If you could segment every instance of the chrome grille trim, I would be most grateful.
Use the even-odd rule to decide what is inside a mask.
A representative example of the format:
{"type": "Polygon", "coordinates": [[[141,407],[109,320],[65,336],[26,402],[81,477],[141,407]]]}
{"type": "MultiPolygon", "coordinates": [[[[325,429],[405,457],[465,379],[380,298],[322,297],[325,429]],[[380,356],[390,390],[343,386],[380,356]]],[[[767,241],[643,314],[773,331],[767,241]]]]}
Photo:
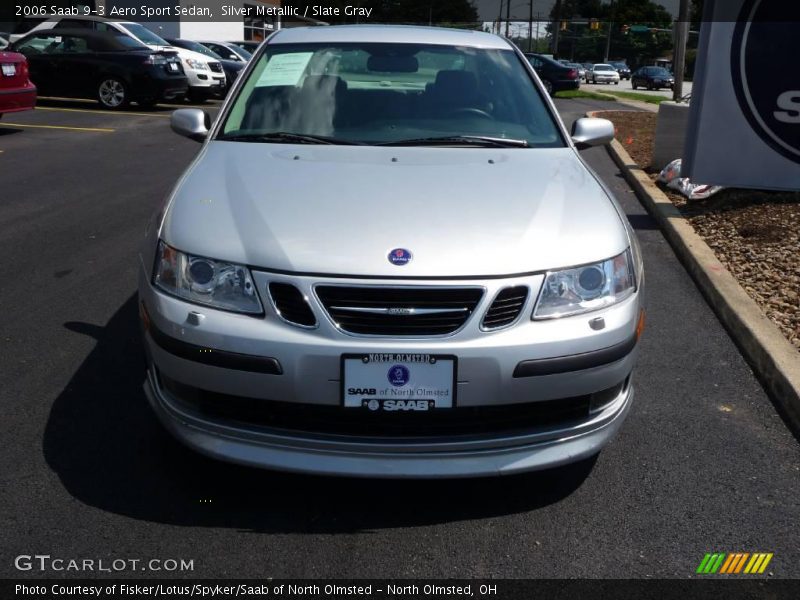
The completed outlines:
{"type": "Polygon", "coordinates": [[[286,323],[296,327],[307,329],[315,329],[320,325],[310,303],[299,288],[293,284],[285,282],[280,282],[272,281],[267,286],[267,295],[270,301],[271,306],[277,316],[286,323]],[[314,324],[304,323],[292,318],[298,316],[298,312],[303,310],[301,306],[296,305],[300,302],[304,303],[307,316],[314,320],[314,324]],[[300,298],[292,298],[287,296],[287,292],[291,295],[294,293],[287,289],[292,288],[300,298]],[[296,303],[294,307],[289,306],[290,303],[296,303]]]}
{"type": "Polygon", "coordinates": [[[499,290],[492,301],[481,322],[481,330],[486,331],[497,331],[511,326],[518,321],[529,299],[530,291],[527,285],[505,287],[499,290]]]}
{"type": "Polygon", "coordinates": [[[322,308],[335,328],[343,334],[360,337],[396,337],[405,339],[446,337],[456,334],[466,326],[485,294],[484,286],[405,286],[383,285],[350,285],[319,283],[313,285],[313,290],[322,308]]]}

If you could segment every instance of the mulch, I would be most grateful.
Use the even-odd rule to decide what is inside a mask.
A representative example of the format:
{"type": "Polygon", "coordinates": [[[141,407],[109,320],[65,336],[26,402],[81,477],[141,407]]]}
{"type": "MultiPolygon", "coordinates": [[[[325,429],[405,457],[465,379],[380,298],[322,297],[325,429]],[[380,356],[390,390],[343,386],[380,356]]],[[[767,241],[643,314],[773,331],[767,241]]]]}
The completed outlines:
{"type": "MultiPolygon", "coordinates": [[[[790,342],[800,351],[800,193],[777,192],[728,188],[707,199],[691,201],[660,184],[661,188],[745,290],[759,305],[771,321],[775,323],[790,342]]],[[[616,136],[637,164],[655,179],[656,175],[651,166],[657,116],[655,113],[630,111],[608,111],[599,116],[613,120],[617,132],[616,136]]]]}

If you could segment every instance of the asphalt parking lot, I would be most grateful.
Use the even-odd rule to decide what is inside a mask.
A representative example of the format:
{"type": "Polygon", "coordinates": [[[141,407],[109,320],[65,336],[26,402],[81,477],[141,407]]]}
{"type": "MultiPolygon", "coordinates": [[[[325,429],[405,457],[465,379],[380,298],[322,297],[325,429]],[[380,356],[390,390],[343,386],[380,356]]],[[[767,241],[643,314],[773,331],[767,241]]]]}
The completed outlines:
{"type": "MultiPolygon", "coordinates": [[[[186,450],[162,431],[145,402],[135,299],[137,247],[147,220],[201,146],[169,131],[169,106],[149,112],[108,113],[92,103],[44,101],[37,111],[5,116],[0,123],[0,304],[3,308],[0,365],[1,432],[0,577],[78,576],[82,573],[18,572],[13,558],[21,554],[47,554],[68,559],[156,558],[194,560],[193,576],[204,577],[691,577],[706,551],[773,552],[770,574],[775,577],[800,577],[800,447],[712,312],[603,149],[588,150],[583,155],[614,192],[640,236],[647,271],[648,321],[636,374],[636,400],[621,433],[596,460],[561,470],[499,480],[408,482],[343,480],[280,474],[217,463],[186,450]]],[[[606,107],[603,103],[561,100],[556,103],[567,124],[588,110],[606,107]]],[[[131,571],[115,575],[172,575],[176,573],[131,571]]]]}

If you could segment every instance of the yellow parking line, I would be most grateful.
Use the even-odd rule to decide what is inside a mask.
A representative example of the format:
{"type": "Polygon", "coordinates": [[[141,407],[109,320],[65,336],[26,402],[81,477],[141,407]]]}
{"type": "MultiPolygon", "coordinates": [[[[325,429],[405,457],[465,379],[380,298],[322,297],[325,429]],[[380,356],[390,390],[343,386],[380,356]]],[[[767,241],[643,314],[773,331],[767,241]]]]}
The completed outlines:
{"type": "Polygon", "coordinates": [[[107,111],[99,110],[79,109],[66,108],[46,107],[37,106],[35,110],[67,112],[74,112],[98,114],[102,114],[112,116],[124,115],[168,118],[171,116],[167,114],[151,113],[140,113],[124,111],[118,112],[107,111]]]}
{"type": "Polygon", "coordinates": [[[116,129],[100,128],[93,128],[71,127],[66,126],[44,125],[22,124],[17,123],[1,122],[0,127],[12,127],[37,128],[67,130],[91,132],[101,132],[105,133],[114,132],[116,129]]]}

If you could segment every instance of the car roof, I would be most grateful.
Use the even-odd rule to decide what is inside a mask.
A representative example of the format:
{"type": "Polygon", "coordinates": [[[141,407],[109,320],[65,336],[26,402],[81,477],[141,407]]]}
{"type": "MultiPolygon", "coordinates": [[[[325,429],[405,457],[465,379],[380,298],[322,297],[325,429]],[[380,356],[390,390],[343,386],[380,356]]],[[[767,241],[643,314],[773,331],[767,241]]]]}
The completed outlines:
{"type": "Polygon", "coordinates": [[[325,43],[402,43],[461,46],[490,49],[511,49],[510,43],[497,35],[478,31],[415,26],[381,25],[343,25],[339,26],[324,26],[289,28],[282,29],[268,37],[268,44],[325,43]]]}
{"type": "Polygon", "coordinates": [[[151,51],[149,47],[131,38],[127,38],[139,44],[139,49],[130,45],[122,44],[117,40],[126,36],[113,33],[99,32],[82,28],[54,28],[34,31],[27,34],[18,41],[21,41],[30,37],[47,36],[60,36],[67,35],[92,39],[103,40],[116,48],[131,51],[151,51]]]}

